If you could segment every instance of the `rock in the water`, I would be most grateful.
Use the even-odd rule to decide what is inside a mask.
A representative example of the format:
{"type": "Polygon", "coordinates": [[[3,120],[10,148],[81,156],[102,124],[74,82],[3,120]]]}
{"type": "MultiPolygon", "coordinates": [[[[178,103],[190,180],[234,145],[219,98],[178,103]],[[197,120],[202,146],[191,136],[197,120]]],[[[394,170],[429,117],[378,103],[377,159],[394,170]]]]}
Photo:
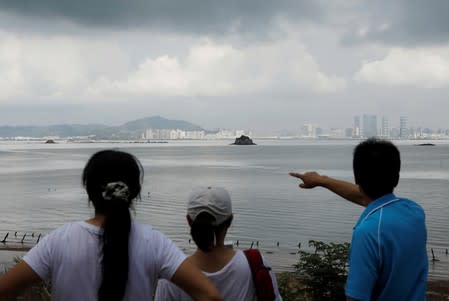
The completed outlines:
{"type": "Polygon", "coordinates": [[[236,138],[234,143],[232,144],[235,145],[256,145],[252,140],[252,139],[247,136],[243,135],[239,136],[241,137],[236,138]]]}
{"type": "Polygon", "coordinates": [[[435,146],[435,144],[431,143],[423,143],[419,144],[416,144],[416,146],[435,146]]]}
{"type": "Polygon", "coordinates": [[[56,142],[54,140],[50,139],[45,142],[47,144],[55,144],[56,142]]]}

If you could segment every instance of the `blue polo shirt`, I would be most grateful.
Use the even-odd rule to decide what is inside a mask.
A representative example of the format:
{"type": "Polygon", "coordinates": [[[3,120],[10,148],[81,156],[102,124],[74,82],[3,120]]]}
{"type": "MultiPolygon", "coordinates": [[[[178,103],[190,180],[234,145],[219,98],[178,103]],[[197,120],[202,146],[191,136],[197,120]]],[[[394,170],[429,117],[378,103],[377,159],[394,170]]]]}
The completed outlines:
{"type": "Polygon", "coordinates": [[[426,249],[427,236],[424,211],[418,204],[408,199],[399,198],[392,194],[388,194],[371,202],[361,215],[353,231],[349,263],[349,273],[346,285],[346,296],[357,300],[400,301],[406,301],[425,300],[425,296],[428,270],[428,261],[426,249]]]}

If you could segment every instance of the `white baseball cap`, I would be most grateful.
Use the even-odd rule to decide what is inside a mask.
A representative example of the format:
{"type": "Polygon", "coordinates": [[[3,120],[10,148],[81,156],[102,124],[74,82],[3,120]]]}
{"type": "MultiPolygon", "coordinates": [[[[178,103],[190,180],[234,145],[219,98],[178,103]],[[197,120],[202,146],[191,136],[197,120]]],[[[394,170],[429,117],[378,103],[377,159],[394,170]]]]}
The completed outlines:
{"type": "Polygon", "coordinates": [[[194,222],[199,213],[206,212],[210,214],[215,218],[215,222],[212,224],[216,226],[220,225],[228,219],[232,214],[232,207],[230,195],[226,189],[219,187],[198,187],[193,190],[188,199],[187,210],[187,214],[194,222]]]}

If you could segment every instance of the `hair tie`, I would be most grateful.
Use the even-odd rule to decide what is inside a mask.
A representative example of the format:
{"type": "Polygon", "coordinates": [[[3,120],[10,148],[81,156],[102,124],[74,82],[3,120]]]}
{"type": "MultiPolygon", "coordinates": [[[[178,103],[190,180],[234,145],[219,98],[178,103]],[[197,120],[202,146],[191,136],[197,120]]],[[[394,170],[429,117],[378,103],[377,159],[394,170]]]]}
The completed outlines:
{"type": "Polygon", "coordinates": [[[128,185],[121,181],[117,181],[119,182],[111,182],[106,185],[103,192],[102,191],[102,196],[104,200],[122,200],[128,202],[129,200],[129,190],[128,185]]]}

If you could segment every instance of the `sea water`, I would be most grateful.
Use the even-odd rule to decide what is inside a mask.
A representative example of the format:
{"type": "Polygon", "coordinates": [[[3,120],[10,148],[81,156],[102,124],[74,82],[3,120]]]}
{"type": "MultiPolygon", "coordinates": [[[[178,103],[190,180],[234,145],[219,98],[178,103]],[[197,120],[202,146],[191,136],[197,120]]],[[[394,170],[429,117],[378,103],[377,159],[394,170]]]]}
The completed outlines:
{"type": "MultiPolygon", "coordinates": [[[[188,254],[194,250],[194,244],[189,242],[189,231],[186,219],[186,199],[193,186],[221,186],[229,189],[233,202],[234,220],[227,237],[237,248],[260,247],[276,271],[289,270],[297,260],[298,245],[307,250],[309,240],[321,240],[331,242],[350,242],[353,225],[363,209],[321,188],[307,190],[298,188],[299,181],[287,175],[291,171],[314,171],[353,182],[352,167],[352,152],[357,141],[278,140],[272,141],[259,140],[257,146],[231,146],[228,140],[215,141],[172,141],[162,144],[102,143],[63,143],[53,144],[0,142],[0,241],[8,231],[12,241],[20,242],[25,234],[24,242],[33,244],[39,233],[44,234],[66,222],[86,219],[94,214],[81,184],[82,169],[90,156],[100,149],[115,148],[132,153],[139,158],[144,168],[145,174],[141,200],[136,203],[133,213],[137,220],[150,224],[170,237],[188,254]]],[[[427,218],[429,257],[432,248],[438,261],[430,264],[430,275],[435,278],[449,278],[449,259],[445,252],[449,247],[449,142],[438,141],[435,146],[417,146],[414,141],[396,141],[401,152],[402,160],[401,180],[395,194],[416,200],[425,209],[427,218]]]]}

